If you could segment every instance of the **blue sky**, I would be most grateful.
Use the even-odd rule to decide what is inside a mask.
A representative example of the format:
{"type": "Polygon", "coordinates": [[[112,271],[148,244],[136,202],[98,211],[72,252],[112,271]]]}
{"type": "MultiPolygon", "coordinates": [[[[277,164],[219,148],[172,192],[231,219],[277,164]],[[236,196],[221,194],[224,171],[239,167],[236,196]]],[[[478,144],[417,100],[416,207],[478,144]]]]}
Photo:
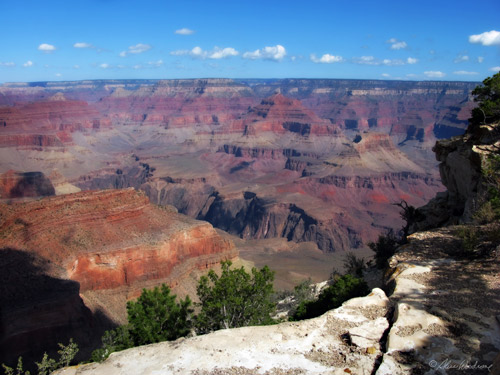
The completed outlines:
{"type": "Polygon", "coordinates": [[[500,70],[500,0],[455,1],[313,0],[306,1],[280,0],[176,0],[124,0],[46,1],[0,0],[0,11],[2,15],[0,43],[0,82],[100,79],[155,78],[161,79],[222,77],[233,78],[335,78],[481,81],[500,70]]]}

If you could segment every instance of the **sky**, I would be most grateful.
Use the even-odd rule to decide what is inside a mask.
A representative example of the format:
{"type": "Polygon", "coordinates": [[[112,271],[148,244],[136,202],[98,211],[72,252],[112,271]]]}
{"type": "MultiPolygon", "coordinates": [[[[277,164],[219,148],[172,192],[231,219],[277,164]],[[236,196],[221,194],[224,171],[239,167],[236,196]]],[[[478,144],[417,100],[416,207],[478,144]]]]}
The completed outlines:
{"type": "Polygon", "coordinates": [[[113,79],[240,78],[320,78],[479,81],[500,71],[500,0],[422,0],[416,1],[394,0],[264,0],[133,0],[0,0],[1,27],[0,40],[0,82],[64,81],[68,80],[113,79]]]}

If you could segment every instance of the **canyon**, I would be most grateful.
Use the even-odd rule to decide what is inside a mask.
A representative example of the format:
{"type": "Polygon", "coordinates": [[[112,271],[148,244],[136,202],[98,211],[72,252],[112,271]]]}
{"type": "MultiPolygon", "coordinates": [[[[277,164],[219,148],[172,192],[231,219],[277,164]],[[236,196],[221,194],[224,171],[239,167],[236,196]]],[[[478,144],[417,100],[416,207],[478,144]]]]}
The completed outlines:
{"type": "Polygon", "coordinates": [[[58,193],[97,189],[134,187],[145,192],[153,203],[174,205],[181,213],[203,220],[244,239],[266,239],[279,237],[298,242],[314,242],[321,251],[332,252],[364,247],[380,233],[400,226],[399,211],[393,204],[405,200],[413,206],[421,206],[442,189],[436,164],[431,149],[437,139],[463,133],[473,102],[469,94],[476,84],[461,82],[419,82],[340,80],[254,80],[199,79],[195,80],[117,80],[4,84],[0,89],[0,171],[41,172],[51,180],[58,193]]]}
{"type": "Polygon", "coordinates": [[[104,330],[125,322],[125,301],[138,296],[141,290],[164,282],[181,289],[192,272],[216,266],[223,259],[236,259],[239,251],[229,237],[237,236],[248,260],[264,259],[275,252],[291,253],[292,245],[270,251],[253,241],[282,240],[297,245],[295,257],[303,259],[295,277],[306,278],[316,272],[306,270],[306,249],[315,259],[347,250],[366,251],[366,244],[383,232],[401,228],[400,212],[394,204],[406,200],[410,205],[421,206],[443,189],[431,149],[438,139],[464,132],[470,110],[474,105],[469,94],[476,84],[460,82],[409,82],[337,80],[249,80],[201,79],[197,80],[44,82],[0,85],[0,237],[2,280],[2,323],[0,351],[9,355],[0,359],[11,363],[19,354],[38,361],[45,350],[54,353],[56,342],[66,342],[72,336],[83,348],[82,357],[95,347],[104,330]]]}

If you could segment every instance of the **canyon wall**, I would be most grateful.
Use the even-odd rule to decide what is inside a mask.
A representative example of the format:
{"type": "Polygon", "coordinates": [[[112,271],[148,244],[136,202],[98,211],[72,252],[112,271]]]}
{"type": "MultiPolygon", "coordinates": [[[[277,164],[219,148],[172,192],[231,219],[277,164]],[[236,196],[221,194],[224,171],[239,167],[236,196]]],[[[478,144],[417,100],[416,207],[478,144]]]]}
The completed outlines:
{"type": "Polygon", "coordinates": [[[210,268],[222,260],[236,258],[237,252],[231,242],[219,236],[210,224],[194,220],[178,213],[172,208],[152,205],[144,194],[133,189],[84,192],[1,206],[0,245],[1,273],[5,280],[2,284],[2,325],[0,343],[2,356],[0,362],[11,362],[21,355],[25,358],[40,360],[44,350],[53,351],[57,342],[66,342],[72,336],[83,349],[83,355],[88,355],[91,348],[97,344],[104,330],[126,320],[125,304],[128,299],[139,296],[141,289],[164,283],[174,286],[193,270],[210,268]]]}
{"type": "Polygon", "coordinates": [[[58,176],[62,192],[92,189],[133,187],[144,190],[153,203],[173,205],[181,212],[195,218],[209,220],[212,224],[244,238],[264,238],[280,236],[296,241],[313,241],[325,252],[359,247],[389,229],[398,230],[401,225],[398,209],[391,204],[406,200],[410,205],[421,206],[441,190],[437,165],[431,149],[437,139],[464,131],[472,103],[469,93],[476,84],[460,82],[415,82],[336,80],[255,80],[195,79],[191,80],[114,80],[71,82],[44,82],[29,84],[7,84],[0,87],[0,171],[39,171],[48,176],[58,176]],[[261,203],[248,205],[243,196],[245,192],[255,193],[261,203]],[[226,224],[240,222],[244,217],[251,221],[247,225],[226,224]],[[256,215],[252,210],[255,205],[264,213],[256,215]]]}

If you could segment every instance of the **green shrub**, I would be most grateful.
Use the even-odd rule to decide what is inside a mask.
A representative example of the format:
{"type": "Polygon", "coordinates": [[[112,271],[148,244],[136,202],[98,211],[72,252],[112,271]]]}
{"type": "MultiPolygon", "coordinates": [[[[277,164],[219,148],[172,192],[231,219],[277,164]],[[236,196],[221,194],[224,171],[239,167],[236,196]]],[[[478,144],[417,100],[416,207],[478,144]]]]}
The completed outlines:
{"type": "Polygon", "coordinates": [[[230,269],[231,261],[222,262],[222,272],[220,277],[211,269],[207,276],[202,276],[197,287],[197,294],[199,298],[201,310],[196,319],[196,328],[199,333],[207,333],[215,330],[254,325],[263,325],[273,323],[271,315],[275,309],[275,304],[272,300],[274,274],[266,265],[260,270],[253,268],[250,275],[243,268],[235,269],[230,269]]]}
{"type": "Polygon", "coordinates": [[[360,278],[348,274],[338,278],[333,285],[329,286],[321,292],[317,300],[313,301],[305,301],[300,304],[295,312],[290,319],[295,321],[300,320],[307,319],[319,316],[330,310],[341,306],[343,302],[352,298],[366,295],[369,291],[366,282],[360,278]]]}
{"type": "Polygon", "coordinates": [[[160,288],[156,287],[151,290],[144,289],[141,295],[136,302],[130,300],[127,304],[127,308],[130,336],[135,346],[159,342],[169,340],[174,340],[189,334],[192,326],[191,316],[193,312],[191,308],[191,301],[188,295],[184,300],[176,301],[176,295],[171,295],[169,287],[162,283],[160,288]]]}
{"type": "Polygon", "coordinates": [[[461,240],[461,246],[462,254],[468,256],[472,256],[476,248],[479,244],[479,230],[472,226],[462,226],[455,232],[461,240]]]}
{"type": "MultiPolygon", "coordinates": [[[[71,338],[68,345],[58,344],[60,348],[57,352],[59,355],[59,361],[52,359],[45,352],[41,361],[42,362],[35,362],[38,370],[37,375],[48,375],[57,369],[69,366],[78,352],[79,350],[78,346],[71,338]]],[[[2,363],[5,375],[30,375],[30,371],[24,371],[23,366],[24,368],[22,357],[19,357],[17,363],[16,370],[2,363]]]]}
{"type": "Polygon", "coordinates": [[[349,274],[356,277],[363,277],[363,272],[366,268],[366,266],[365,262],[363,258],[359,258],[352,252],[347,252],[344,259],[344,270],[346,274],[349,274]]]}
{"type": "Polygon", "coordinates": [[[380,235],[376,243],[371,242],[367,245],[375,252],[375,261],[377,268],[382,269],[386,268],[388,259],[394,255],[398,246],[401,244],[398,239],[394,234],[391,229],[386,235],[380,235]]]}
{"type": "Polygon", "coordinates": [[[102,347],[92,351],[91,360],[95,362],[101,362],[108,358],[111,353],[127,349],[133,347],[134,343],[131,337],[129,328],[128,324],[123,326],[120,326],[113,330],[106,331],[102,338],[102,347]]]}

